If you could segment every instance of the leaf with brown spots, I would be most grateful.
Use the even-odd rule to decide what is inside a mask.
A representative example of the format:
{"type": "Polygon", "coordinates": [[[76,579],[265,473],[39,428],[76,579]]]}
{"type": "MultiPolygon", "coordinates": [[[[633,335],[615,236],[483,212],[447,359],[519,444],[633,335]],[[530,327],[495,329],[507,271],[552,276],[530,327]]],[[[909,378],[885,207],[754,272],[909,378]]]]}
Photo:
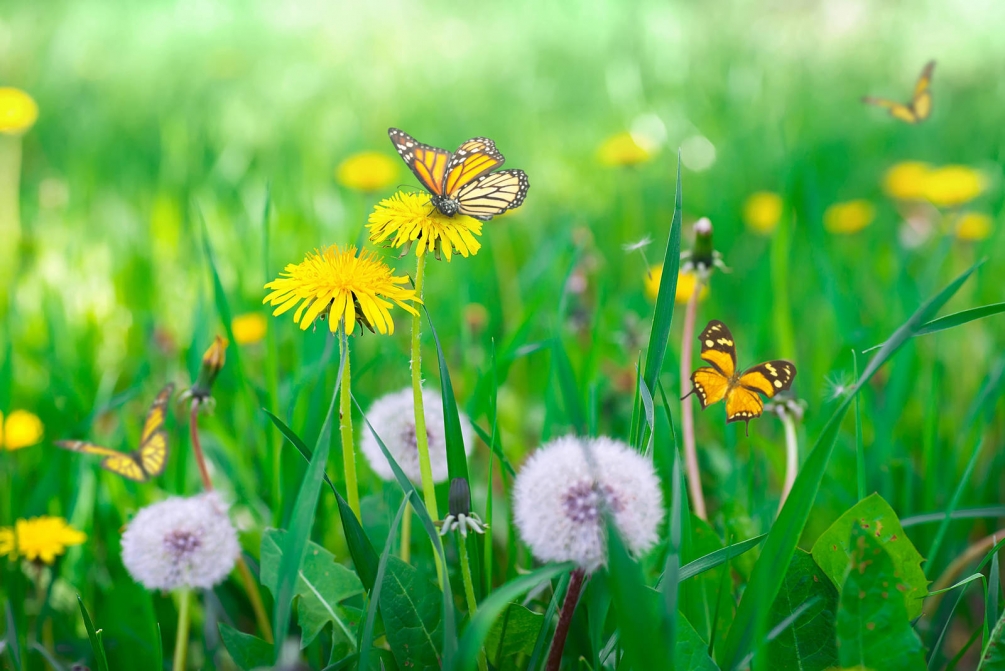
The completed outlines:
{"type": "Polygon", "coordinates": [[[797,669],[801,671],[822,671],[835,667],[838,662],[836,643],[835,622],[838,598],[837,591],[824,575],[808,553],[797,549],[786,572],[783,584],[772,606],[768,624],[773,628],[790,616],[805,603],[815,600],[813,605],[805,609],[794,621],[767,644],[765,669],[797,669]]]}

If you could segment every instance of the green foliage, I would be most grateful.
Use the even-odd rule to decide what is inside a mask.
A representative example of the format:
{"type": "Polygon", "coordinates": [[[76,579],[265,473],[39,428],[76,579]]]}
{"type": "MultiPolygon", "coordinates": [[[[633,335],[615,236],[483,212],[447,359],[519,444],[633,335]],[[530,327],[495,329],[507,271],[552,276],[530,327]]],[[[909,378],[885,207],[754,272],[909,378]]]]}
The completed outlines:
{"type": "Polygon", "coordinates": [[[100,671],[109,671],[109,667],[105,651],[98,632],[97,633],[91,619],[81,597],[77,594],[77,600],[84,625],[91,647],[92,653],[100,671]]]}
{"type": "Polygon", "coordinates": [[[804,604],[811,603],[794,621],[767,644],[765,657],[769,668],[811,671],[830,669],[838,663],[835,622],[838,600],[838,592],[818,566],[810,554],[797,549],[788,568],[781,588],[771,608],[769,623],[773,627],[792,615],[804,604]]]}
{"type": "Polygon", "coordinates": [[[219,628],[222,642],[236,665],[243,671],[252,671],[258,668],[271,666],[273,661],[273,645],[255,636],[241,632],[221,622],[219,628]]]}
{"type": "Polygon", "coordinates": [[[1005,614],[996,623],[984,648],[977,671],[1005,671],[1005,614]]]}
{"type": "Polygon", "coordinates": [[[388,643],[399,665],[404,668],[428,669],[439,668],[443,635],[442,598],[440,590],[416,569],[393,555],[388,560],[379,600],[388,643]]]}
{"type": "Polygon", "coordinates": [[[890,557],[899,576],[899,582],[907,587],[904,596],[909,616],[912,620],[921,614],[928,583],[920,564],[925,561],[907,536],[895,512],[882,497],[874,493],[861,501],[844,513],[821,535],[812,548],[813,559],[835,586],[843,585],[853,549],[848,540],[852,527],[858,525],[870,532],[890,557]]]}
{"type": "Polygon", "coordinates": [[[850,536],[851,557],[846,576],[842,586],[837,617],[837,637],[839,657],[843,667],[857,666],[890,671],[913,671],[926,669],[921,641],[910,625],[906,604],[899,594],[910,588],[900,581],[894,562],[876,537],[874,529],[865,529],[857,523],[852,528],[850,536]]]}
{"type": "Polygon", "coordinates": [[[533,652],[534,646],[543,623],[544,616],[516,603],[511,603],[493,624],[486,638],[484,645],[490,663],[498,667],[508,664],[509,668],[515,668],[515,660],[508,659],[518,655],[529,655],[533,652]]]}

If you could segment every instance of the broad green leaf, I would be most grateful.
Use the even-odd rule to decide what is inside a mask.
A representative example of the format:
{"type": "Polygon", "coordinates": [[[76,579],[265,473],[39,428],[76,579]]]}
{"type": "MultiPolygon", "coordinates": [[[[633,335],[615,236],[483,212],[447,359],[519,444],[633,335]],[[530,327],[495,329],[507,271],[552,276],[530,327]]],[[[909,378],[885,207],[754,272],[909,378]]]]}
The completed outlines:
{"type": "Polygon", "coordinates": [[[234,662],[243,671],[249,671],[263,667],[268,667],[272,665],[273,645],[252,635],[241,632],[221,622],[219,628],[222,641],[234,662]]]}
{"type": "Polygon", "coordinates": [[[800,614],[791,625],[780,632],[766,647],[767,668],[788,669],[799,669],[803,671],[824,670],[835,666],[838,661],[835,626],[838,595],[837,591],[807,552],[796,549],[781,588],[772,606],[769,621],[769,626],[775,626],[791,615],[803,604],[813,600],[813,605],[800,614]]]}
{"type": "Polygon", "coordinates": [[[1005,614],[997,622],[984,649],[980,663],[978,667],[978,671],[1005,671],[1005,614]]]}
{"type": "MultiPolygon", "coordinates": [[[[305,648],[330,621],[333,625],[336,640],[355,642],[357,622],[348,620],[347,615],[338,605],[341,601],[363,592],[363,586],[356,573],[336,562],[334,555],[315,543],[309,542],[295,589],[295,596],[300,598],[298,605],[298,619],[302,632],[301,648],[305,648]]],[[[261,547],[261,581],[275,594],[278,584],[278,573],[286,531],[269,528],[263,536],[261,547]]]]}
{"type": "Polygon", "coordinates": [[[511,603],[492,625],[485,642],[485,649],[489,662],[495,666],[501,666],[504,659],[520,654],[529,656],[533,651],[535,642],[544,620],[543,614],[534,612],[517,603],[511,603]]]}
{"type": "Polygon", "coordinates": [[[850,544],[853,549],[846,577],[842,586],[837,617],[837,639],[840,664],[845,667],[858,666],[885,671],[921,671],[926,669],[921,642],[910,623],[906,603],[898,594],[910,588],[899,581],[895,564],[877,538],[873,528],[863,529],[857,522],[851,530],[850,544]]]}
{"type": "Polygon", "coordinates": [[[698,634],[688,620],[683,615],[678,614],[676,635],[676,643],[674,651],[674,668],[680,671],[719,671],[719,667],[713,662],[707,651],[708,645],[698,634]]]}
{"type": "Polygon", "coordinates": [[[388,560],[379,598],[380,611],[385,625],[386,639],[400,667],[413,669],[440,668],[439,643],[443,640],[442,595],[438,587],[420,574],[418,570],[396,557],[390,556],[388,560]]]}
{"type": "Polygon", "coordinates": [[[921,614],[924,598],[927,594],[927,580],[921,566],[923,558],[906,535],[895,512],[883,498],[875,493],[862,500],[839,517],[818,539],[812,549],[812,556],[816,563],[837,588],[843,583],[853,548],[847,542],[854,524],[859,524],[872,535],[888,553],[900,578],[900,582],[909,587],[904,595],[909,616],[912,620],[921,614]]]}

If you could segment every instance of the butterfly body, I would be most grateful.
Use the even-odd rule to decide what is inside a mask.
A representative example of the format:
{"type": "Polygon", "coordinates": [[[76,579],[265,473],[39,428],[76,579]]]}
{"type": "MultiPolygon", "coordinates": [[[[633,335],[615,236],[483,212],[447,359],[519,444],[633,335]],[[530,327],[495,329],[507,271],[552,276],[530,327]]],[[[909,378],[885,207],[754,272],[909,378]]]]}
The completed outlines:
{"type": "Polygon", "coordinates": [[[929,61],[925,66],[916,83],[911,102],[901,103],[883,98],[866,96],[861,99],[864,103],[883,108],[894,118],[909,124],[916,124],[925,120],[930,116],[932,108],[932,97],[930,86],[935,65],[935,61],[929,61]]]}
{"type": "Polygon", "coordinates": [[[521,205],[529,189],[529,180],[523,170],[497,170],[506,161],[490,138],[478,137],[465,141],[454,153],[420,142],[400,129],[392,128],[388,132],[395,149],[431,197],[432,204],[444,215],[450,217],[460,214],[486,221],[497,215],[521,205]]]}
{"type": "Polygon", "coordinates": [[[102,468],[137,482],[146,482],[162,473],[168,457],[168,439],[163,427],[166,417],[167,405],[174,388],[174,384],[168,384],[159,393],[151,407],[144,422],[139,448],[131,452],[121,452],[86,441],[77,440],[69,441],[56,441],[56,445],[66,450],[103,457],[101,464],[102,468]]]}
{"type": "Polygon", "coordinates": [[[741,421],[749,422],[762,414],[763,406],[761,395],[770,398],[790,388],[796,373],[795,365],[786,360],[771,360],[741,371],[736,366],[736,351],[732,334],[723,322],[712,319],[700,334],[701,350],[700,357],[711,365],[699,368],[691,375],[693,388],[684,398],[693,393],[697,395],[703,409],[725,398],[727,423],[741,421]]]}

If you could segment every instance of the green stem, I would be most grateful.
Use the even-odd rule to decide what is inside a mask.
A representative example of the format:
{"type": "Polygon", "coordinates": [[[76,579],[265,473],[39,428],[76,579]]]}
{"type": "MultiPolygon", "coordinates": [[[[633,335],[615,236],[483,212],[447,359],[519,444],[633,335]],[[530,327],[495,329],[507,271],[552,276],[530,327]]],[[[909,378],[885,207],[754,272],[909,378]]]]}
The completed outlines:
{"type": "Polygon", "coordinates": [[[400,558],[406,563],[410,562],[411,521],[412,519],[412,507],[410,502],[403,512],[401,527],[401,537],[400,558]]]}
{"type": "MultiPolygon", "coordinates": [[[[469,620],[474,617],[477,609],[477,603],[473,588],[473,583],[467,546],[467,539],[462,535],[457,532],[457,539],[459,550],[463,583],[467,603],[469,620]]],[[[483,654],[479,654],[478,661],[480,671],[487,671],[487,664],[483,654]]]]}
{"type": "MultiPolygon", "coordinates": [[[[351,390],[350,355],[346,350],[340,390],[340,424],[342,448],[348,503],[358,520],[361,520],[360,506],[356,470],[351,413],[351,390]]],[[[343,322],[342,328],[346,328],[343,322]]]]}
{"type": "Polygon", "coordinates": [[[173,671],[185,671],[186,667],[189,638],[189,631],[191,615],[190,607],[191,603],[191,589],[186,587],[179,590],[179,610],[177,632],[173,663],[173,671]]]}
{"type": "MultiPolygon", "coordinates": [[[[682,429],[687,481],[690,492],[692,508],[695,515],[703,520],[707,520],[706,506],[701,486],[700,471],[696,450],[693,408],[693,400],[689,395],[682,399],[682,429]]],[[[687,304],[683,329],[681,357],[680,364],[681,390],[687,389],[691,373],[691,365],[698,299],[702,286],[702,281],[695,281],[694,288],[687,304]]]]}
{"type": "Polygon", "coordinates": [[[778,510],[780,512],[794,484],[798,469],[798,442],[794,418],[787,412],[781,417],[784,427],[786,446],[786,465],[785,478],[778,510]]]}
{"type": "MultiPolygon", "coordinates": [[[[428,436],[426,429],[422,391],[420,336],[421,326],[421,313],[417,313],[412,316],[411,345],[411,373],[413,392],[416,443],[418,451],[424,501],[431,519],[439,519],[429,453],[428,436]]],[[[415,293],[422,300],[425,259],[425,255],[418,256],[415,280],[415,293]]]]}
{"type": "MultiPolygon", "coordinates": [[[[854,399],[855,407],[856,447],[856,476],[858,500],[862,500],[866,497],[867,483],[866,478],[864,448],[862,432],[860,405],[860,400],[861,394],[856,394],[854,399]]],[[[853,350],[853,374],[858,380],[858,372],[856,352],[853,350]]]]}

